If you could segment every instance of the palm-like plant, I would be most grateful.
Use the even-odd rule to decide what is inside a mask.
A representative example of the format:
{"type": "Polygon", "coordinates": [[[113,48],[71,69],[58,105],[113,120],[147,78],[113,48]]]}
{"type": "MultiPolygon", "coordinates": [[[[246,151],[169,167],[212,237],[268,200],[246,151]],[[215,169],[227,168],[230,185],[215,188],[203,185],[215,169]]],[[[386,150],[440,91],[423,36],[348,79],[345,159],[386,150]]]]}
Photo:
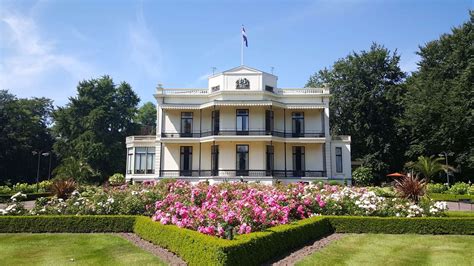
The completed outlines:
{"type": "Polygon", "coordinates": [[[454,169],[450,166],[447,166],[442,163],[443,162],[443,158],[438,157],[438,158],[433,157],[435,156],[426,157],[428,156],[419,156],[417,161],[415,162],[410,162],[405,165],[409,168],[413,170],[417,173],[424,177],[425,179],[429,180],[435,176],[437,174],[442,171],[446,171],[454,169]]]}
{"type": "Polygon", "coordinates": [[[395,184],[394,185],[395,189],[400,196],[407,199],[411,200],[417,203],[424,194],[425,194],[426,190],[427,180],[425,179],[420,179],[417,177],[409,175],[411,176],[405,176],[395,180],[395,184]]]}

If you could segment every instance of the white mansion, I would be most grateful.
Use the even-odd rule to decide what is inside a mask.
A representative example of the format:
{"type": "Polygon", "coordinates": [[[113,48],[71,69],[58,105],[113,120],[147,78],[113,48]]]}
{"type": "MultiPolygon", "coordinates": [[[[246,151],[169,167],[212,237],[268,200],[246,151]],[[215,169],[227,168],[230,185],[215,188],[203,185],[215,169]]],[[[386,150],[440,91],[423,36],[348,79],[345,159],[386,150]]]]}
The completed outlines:
{"type": "Polygon", "coordinates": [[[241,66],[224,72],[210,76],[208,80],[208,88],[198,89],[165,89],[158,87],[155,96],[157,103],[157,122],[156,135],[131,136],[126,138],[127,152],[127,180],[140,181],[164,178],[178,178],[195,182],[204,180],[215,181],[259,181],[263,183],[323,180],[337,180],[351,182],[350,136],[331,136],[329,129],[329,107],[330,93],[328,88],[281,89],[277,87],[277,76],[244,66],[241,66]]]}

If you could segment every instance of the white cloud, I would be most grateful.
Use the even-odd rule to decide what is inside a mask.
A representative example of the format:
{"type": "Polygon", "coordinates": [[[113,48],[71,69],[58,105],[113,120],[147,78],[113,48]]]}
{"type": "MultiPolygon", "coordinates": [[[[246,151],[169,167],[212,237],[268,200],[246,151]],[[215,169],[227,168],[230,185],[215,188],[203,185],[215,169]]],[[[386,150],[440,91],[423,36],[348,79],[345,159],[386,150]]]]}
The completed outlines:
{"type": "Polygon", "coordinates": [[[21,97],[43,96],[51,98],[58,104],[63,104],[67,101],[67,97],[74,94],[75,86],[79,80],[90,76],[92,68],[89,64],[83,62],[73,55],[58,52],[54,44],[54,40],[47,40],[41,36],[41,32],[35,20],[31,17],[12,12],[3,12],[0,16],[1,29],[0,34],[5,41],[2,48],[5,51],[0,59],[0,89],[8,89],[13,93],[21,97]],[[56,80],[57,88],[50,88],[51,80],[56,80]]]}
{"type": "Polygon", "coordinates": [[[138,7],[136,13],[136,18],[134,22],[129,25],[129,39],[131,47],[130,57],[133,63],[150,78],[157,79],[160,77],[162,69],[162,62],[163,58],[160,44],[157,38],[155,38],[152,32],[149,28],[145,19],[143,11],[143,4],[141,3],[138,7]]]}

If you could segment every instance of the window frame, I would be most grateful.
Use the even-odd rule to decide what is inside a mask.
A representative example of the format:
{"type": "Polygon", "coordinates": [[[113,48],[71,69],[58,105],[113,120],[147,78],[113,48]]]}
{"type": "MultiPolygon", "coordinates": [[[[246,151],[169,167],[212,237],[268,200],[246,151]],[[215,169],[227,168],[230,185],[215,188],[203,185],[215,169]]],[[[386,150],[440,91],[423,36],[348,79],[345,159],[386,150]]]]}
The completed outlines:
{"type": "Polygon", "coordinates": [[[343,173],[343,156],[342,147],[335,147],[335,151],[336,169],[336,173],[343,173]],[[339,152],[341,154],[338,154],[338,150],[339,152]]]}
{"type": "Polygon", "coordinates": [[[181,112],[181,117],[180,132],[180,136],[183,137],[192,137],[193,133],[193,121],[194,113],[192,112],[181,112]],[[190,121],[190,125],[189,132],[186,131],[186,125],[185,123],[186,121],[190,121]]]}
{"type": "Polygon", "coordinates": [[[248,135],[249,133],[249,109],[236,109],[236,134],[239,135],[248,135]],[[243,118],[240,121],[241,123],[240,128],[239,130],[239,117],[243,118]],[[246,127],[245,129],[247,130],[243,130],[244,128],[244,123],[246,127]],[[240,113],[239,115],[239,112],[246,112],[244,113],[240,113]]]}
{"type": "Polygon", "coordinates": [[[236,147],[236,175],[239,176],[248,176],[249,174],[249,145],[247,144],[237,144],[236,147]],[[240,154],[245,154],[245,169],[240,169],[240,164],[239,159],[242,158],[238,155],[240,154]],[[246,151],[239,151],[239,147],[246,147],[246,151]]]}

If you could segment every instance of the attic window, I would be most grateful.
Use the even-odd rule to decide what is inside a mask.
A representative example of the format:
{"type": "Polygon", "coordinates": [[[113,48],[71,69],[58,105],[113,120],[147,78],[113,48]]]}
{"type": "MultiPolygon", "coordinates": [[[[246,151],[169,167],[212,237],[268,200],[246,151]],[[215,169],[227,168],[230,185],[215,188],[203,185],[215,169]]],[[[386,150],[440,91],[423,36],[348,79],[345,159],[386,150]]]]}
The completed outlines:
{"type": "Polygon", "coordinates": [[[211,88],[212,93],[213,92],[219,91],[220,90],[220,86],[218,85],[211,88]]]}
{"type": "Polygon", "coordinates": [[[274,90],[275,89],[271,86],[266,85],[265,87],[265,91],[273,92],[274,90]]]}

